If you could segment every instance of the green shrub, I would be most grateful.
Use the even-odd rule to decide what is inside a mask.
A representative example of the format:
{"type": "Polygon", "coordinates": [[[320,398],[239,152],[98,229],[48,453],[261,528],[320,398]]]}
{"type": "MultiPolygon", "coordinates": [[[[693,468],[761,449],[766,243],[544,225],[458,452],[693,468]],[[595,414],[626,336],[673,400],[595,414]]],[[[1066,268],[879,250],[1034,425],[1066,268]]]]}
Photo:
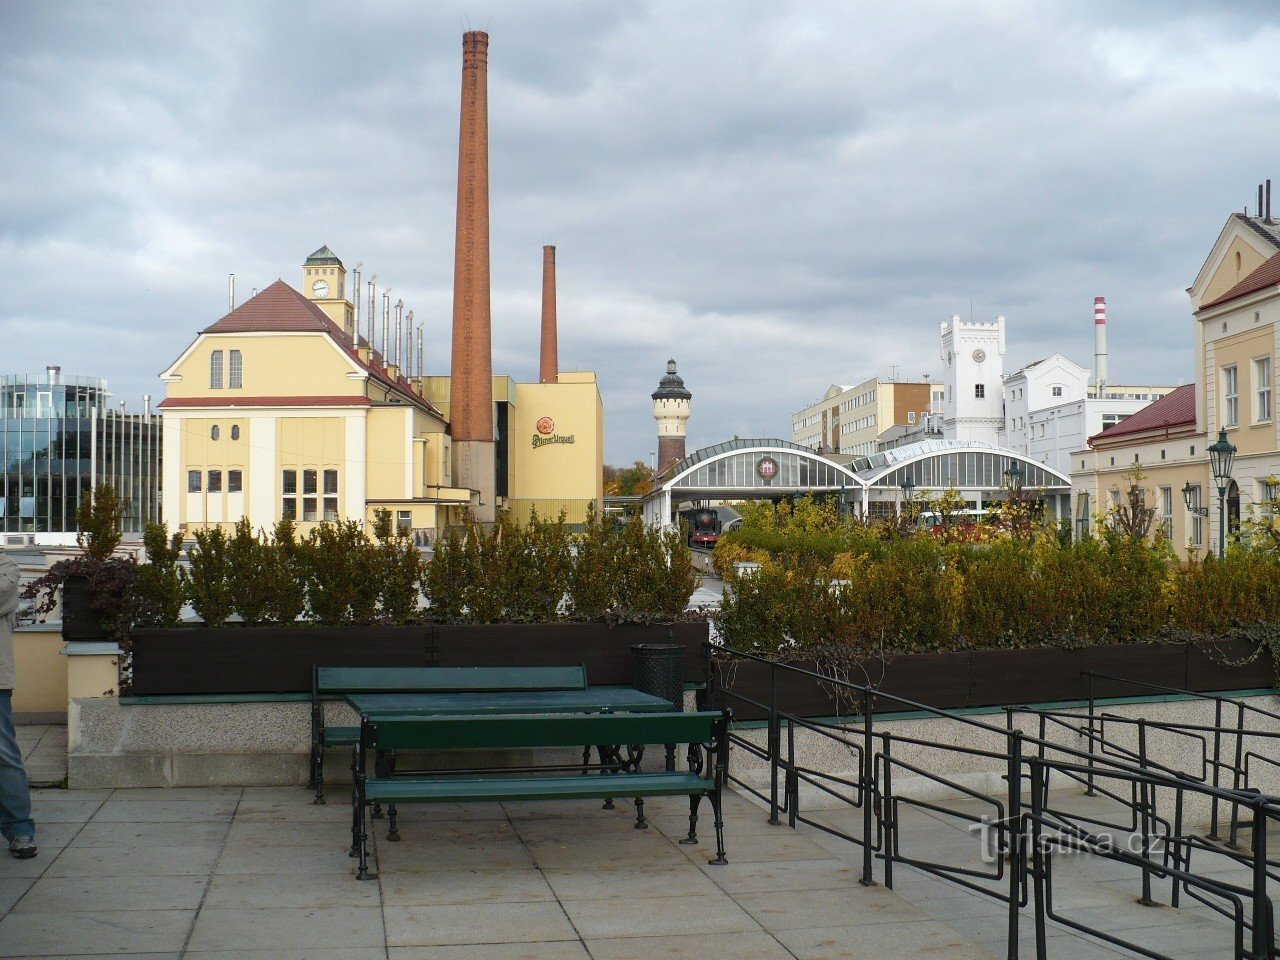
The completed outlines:
{"type": "Polygon", "coordinates": [[[227,545],[228,570],[227,575],[235,610],[246,624],[254,625],[267,621],[271,615],[273,603],[271,573],[274,561],[272,545],[255,535],[249,520],[243,517],[236,525],[227,545]]]}
{"type": "Polygon", "coordinates": [[[390,510],[377,510],[375,514],[374,530],[377,543],[374,549],[379,580],[378,601],[379,618],[384,622],[392,624],[405,623],[417,614],[423,566],[421,556],[411,539],[401,535],[391,522],[390,510]]]}
{"type": "Polygon", "coordinates": [[[186,600],[178,565],[181,556],[183,538],[181,533],[168,534],[164,524],[147,523],[142,538],[148,561],[139,565],[131,603],[134,625],[148,627],[171,627],[178,623],[186,600]]]}
{"type": "Polygon", "coordinates": [[[346,521],[338,523],[323,523],[312,529],[307,540],[299,549],[301,567],[305,574],[305,590],[309,619],[328,625],[353,623],[360,624],[372,623],[375,619],[380,592],[379,571],[374,548],[358,522],[346,521]]]}
{"type": "Polygon", "coordinates": [[[437,622],[450,623],[462,622],[464,618],[468,586],[476,577],[472,553],[467,549],[465,532],[449,527],[437,540],[431,561],[425,564],[420,586],[428,601],[428,616],[437,622]]]}
{"type": "Polygon", "coordinates": [[[619,545],[615,525],[598,514],[591,507],[583,530],[574,540],[575,556],[567,580],[570,613],[576,620],[602,620],[610,614],[614,606],[614,584],[615,554],[619,545]]]}
{"type": "Polygon", "coordinates": [[[225,623],[234,611],[228,540],[221,527],[215,526],[194,533],[196,545],[188,551],[189,567],[181,571],[185,595],[206,626],[219,626],[225,623]]]}
{"type": "Polygon", "coordinates": [[[296,533],[296,528],[292,520],[284,518],[277,523],[271,535],[267,556],[269,561],[266,578],[270,585],[268,591],[270,606],[267,618],[274,623],[292,624],[299,620],[307,611],[306,585],[307,575],[296,533]]]}

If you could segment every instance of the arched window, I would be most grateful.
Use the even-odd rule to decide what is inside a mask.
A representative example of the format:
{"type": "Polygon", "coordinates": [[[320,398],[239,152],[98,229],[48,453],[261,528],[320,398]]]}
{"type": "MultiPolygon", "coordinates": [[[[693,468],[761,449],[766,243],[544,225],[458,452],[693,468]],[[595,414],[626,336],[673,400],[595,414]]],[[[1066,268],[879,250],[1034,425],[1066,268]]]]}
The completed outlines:
{"type": "Polygon", "coordinates": [[[216,441],[220,440],[220,430],[219,426],[215,424],[211,428],[210,434],[211,440],[216,441]]]}
{"type": "Polygon", "coordinates": [[[210,389],[221,389],[223,386],[223,351],[219,350],[214,350],[210,356],[210,389]]]}
{"type": "Polygon", "coordinates": [[[240,429],[239,425],[232,425],[231,430],[230,436],[232,441],[238,441],[240,438],[240,429]]]}

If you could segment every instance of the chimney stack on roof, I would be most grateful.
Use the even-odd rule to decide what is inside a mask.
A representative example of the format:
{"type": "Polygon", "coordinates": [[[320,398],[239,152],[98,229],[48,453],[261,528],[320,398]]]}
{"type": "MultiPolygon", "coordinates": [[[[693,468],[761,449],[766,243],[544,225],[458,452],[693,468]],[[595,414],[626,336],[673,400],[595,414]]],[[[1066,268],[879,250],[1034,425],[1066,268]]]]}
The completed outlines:
{"type": "Polygon", "coordinates": [[[540,383],[556,383],[558,379],[558,346],[555,259],[555,245],[544,245],[543,251],[542,306],[541,318],[540,383]]]}
{"type": "Polygon", "coordinates": [[[455,482],[480,493],[476,520],[492,520],[495,514],[495,455],[494,446],[491,327],[487,118],[487,33],[475,31],[464,34],[460,126],[450,397],[450,419],[455,457],[455,482]]]}
{"type": "Polygon", "coordinates": [[[1108,375],[1107,326],[1107,313],[1105,297],[1099,296],[1094,298],[1095,350],[1095,380],[1097,388],[1097,395],[1099,399],[1103,398],[1108,375]]]}

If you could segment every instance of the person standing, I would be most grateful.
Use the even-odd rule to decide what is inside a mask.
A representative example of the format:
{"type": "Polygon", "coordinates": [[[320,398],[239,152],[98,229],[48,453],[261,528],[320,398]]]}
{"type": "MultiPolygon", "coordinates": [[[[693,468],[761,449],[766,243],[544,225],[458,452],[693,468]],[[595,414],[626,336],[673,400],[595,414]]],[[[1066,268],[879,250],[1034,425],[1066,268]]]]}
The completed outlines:
{"type": "Polygon", "coordinates": [[[32,819],[29,786],[14,728],[12,708],[12,695],[16,677],[15,669],[14,636],[20,589],[20,569],[12,558],[0,552],[0,833],[8,842],[10,854],[15,858],[24,859],[36,856],[35,827],[32,819]]]}

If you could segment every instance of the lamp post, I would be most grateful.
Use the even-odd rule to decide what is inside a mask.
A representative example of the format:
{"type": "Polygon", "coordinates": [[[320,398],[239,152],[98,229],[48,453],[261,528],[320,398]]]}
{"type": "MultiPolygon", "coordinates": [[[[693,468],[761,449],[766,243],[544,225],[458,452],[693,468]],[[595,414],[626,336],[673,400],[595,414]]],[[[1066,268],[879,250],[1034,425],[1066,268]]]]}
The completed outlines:
{"type": "Polygon", "coordinates": [[[909,517],[913,517],[914,512],[913,508],[916,486],[913,480],[908,476],[901,481],[901,487],[904,503],[907,509],[909,517]]]}
{"type": "Polygon", "coordinates": [[[1015,461],[1003,474],[1007,488],[1010,492],[1011,498],[1016,500],[1020,498],[1023,486],[1023,474],[1015,461]]]}
{"type": "Polygon", "coordinates": [[[1220,430],[1218,440],[1208,447],[1212,475],[1217,484],[1220,510],[1219,557],[1225,556],[1226,534],[1226,498],[1236,447],[1228,441],[1226,431],[1220,430]]]}

